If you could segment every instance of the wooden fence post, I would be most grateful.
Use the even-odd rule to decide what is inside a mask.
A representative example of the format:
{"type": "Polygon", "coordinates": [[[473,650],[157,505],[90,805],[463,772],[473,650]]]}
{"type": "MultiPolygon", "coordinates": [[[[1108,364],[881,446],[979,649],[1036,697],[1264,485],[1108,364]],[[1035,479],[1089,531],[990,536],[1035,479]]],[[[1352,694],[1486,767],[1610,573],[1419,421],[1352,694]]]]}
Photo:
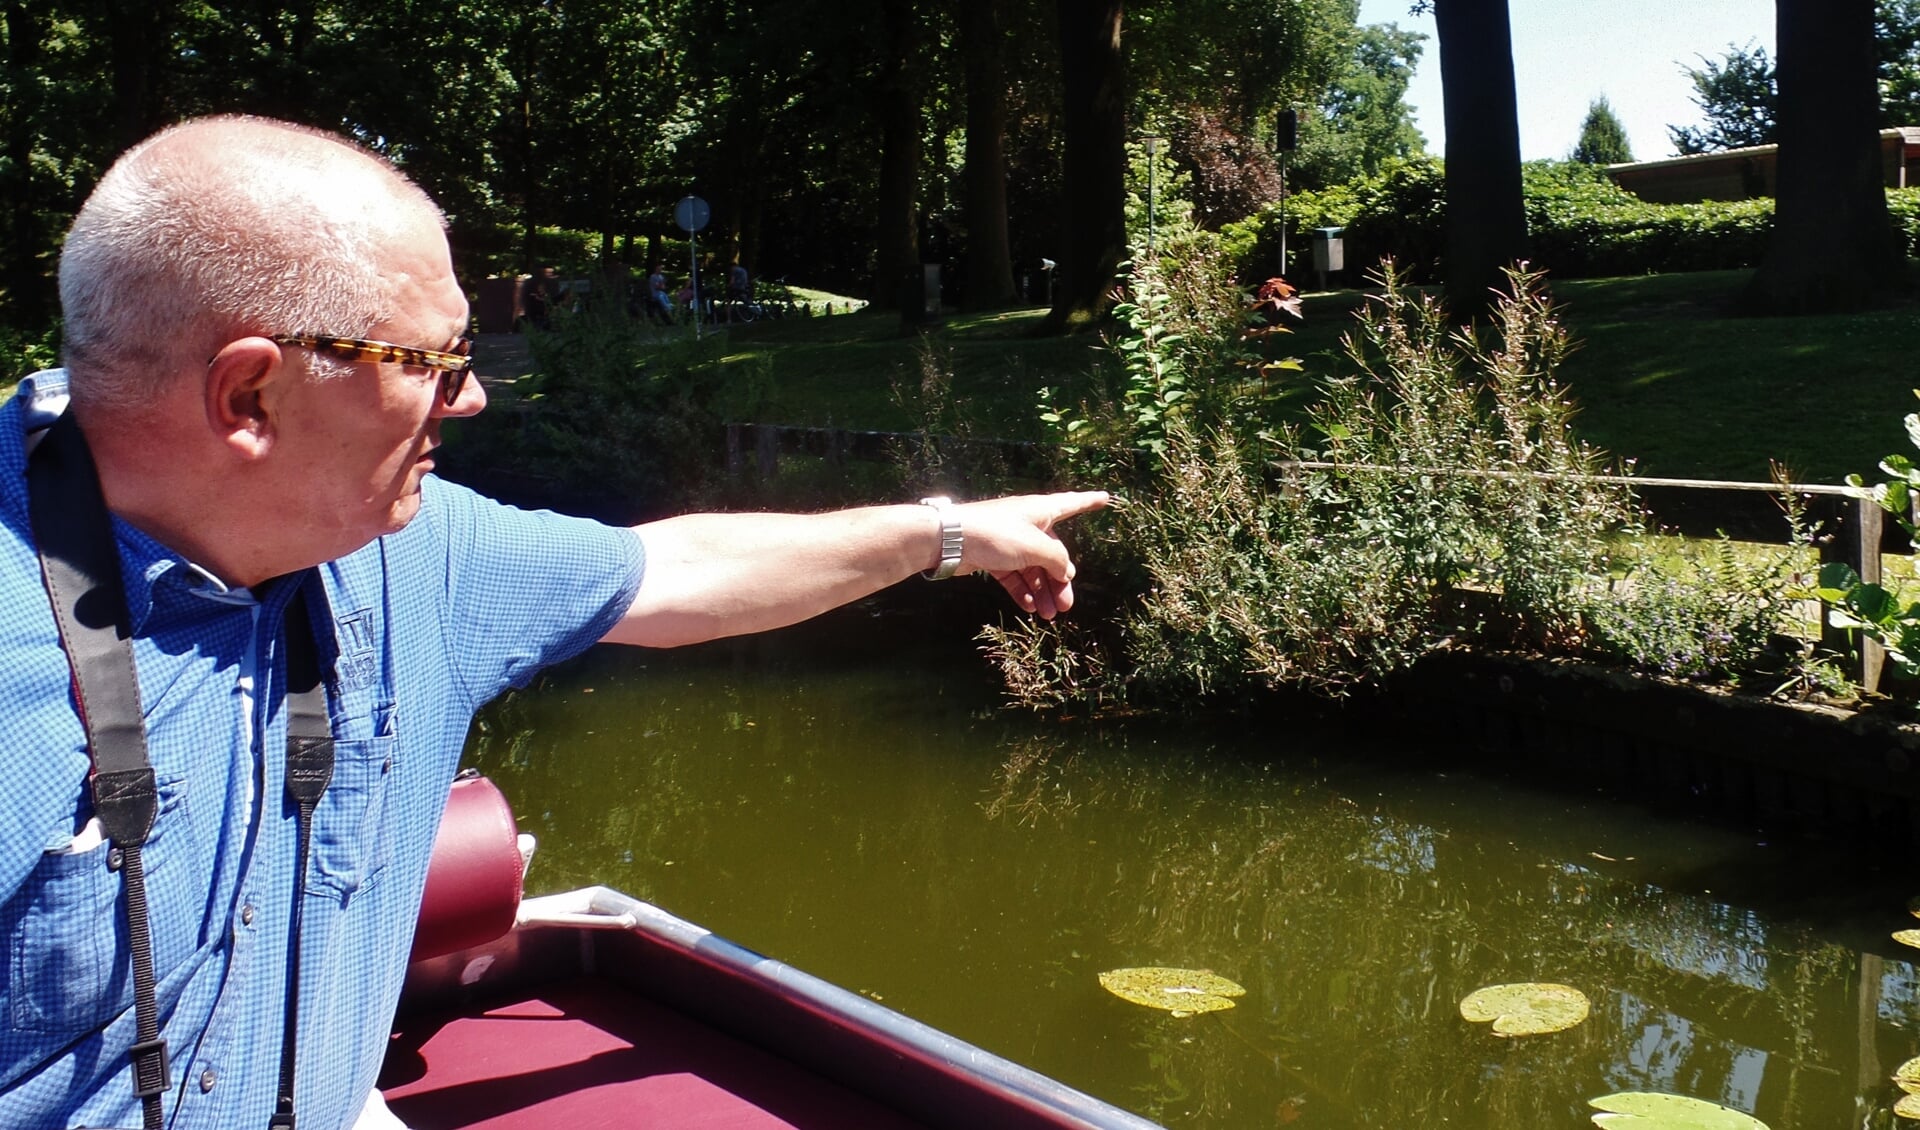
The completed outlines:
{"type": "MultiPolygon", "coordinates": [[[[1863,582],[1876,584],[1882,581],[1881,552],[1883,517],[1880,505],[1869,499],[1845,498],[1838,500],[1837,517],[1830,536],[1822,541],[1820,547],[1820,563],[1841,562],[1853,568],[1863,582]]],[[[1828,606],[1823,602],[1821,608],[1821,639],[1824,647],[1845,658],[1848,677],[1868,693],[1876,689],[1885,659],[1884,647],[1858,633],[1829,624],[1828,606]]]]}
{"type": "Polygon", "coordinates": [[[778,458],[779,428],[768,425],[757,425],[755,429],[755,439],[757,472],[762,483],[770,483],[777,473],[778,458]]]}

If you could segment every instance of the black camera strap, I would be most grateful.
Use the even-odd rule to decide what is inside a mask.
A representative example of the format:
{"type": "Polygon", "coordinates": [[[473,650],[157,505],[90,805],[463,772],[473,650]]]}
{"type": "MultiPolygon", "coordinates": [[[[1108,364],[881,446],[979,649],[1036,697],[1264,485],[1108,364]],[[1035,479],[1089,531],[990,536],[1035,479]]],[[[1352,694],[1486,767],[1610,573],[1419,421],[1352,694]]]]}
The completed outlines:
{"type": "Polygon", "coordinates": [[[288,734],[285,790],[297,809],[298,842],[294,907],[292,911],[287,1003],[276,1109],[268,1124],[270,1130],[294,1130],[295,1070],[301,939],[303,928],[307,871],[315,809],[331,778],[334,765],[333,746],[324,686],[305,598],[309,589],[318,597],[317,606],[324,609],[324,592],[310,570],[286,610],[288,734]]]}
{"type": "MultiPolygon", "coordinates": [[[[163,1130],[162,1096],[171,1089],[167,1044],[159,1033],[150,923],[141,854],[157,812],[157,800],[132,649],[131,619],[126,604],[110,517],[84,437],[69,410],[51,426],[30,455],[28,468],[30,520],[59,633],[72,669],[75,696],[93,764],[89,779],[95,812],[108,843],[108,867],[122,871],[132,964],[137,1039],[130,1049],[134,1067],[134,1092],[141,1099],[144,1130],[163,1130]]],[[[286,611],[289,737],[286,788],[298,812],[299,847],[279,1099],[269,1127],[293,1128],[293,1088],[301,917],[313,813],[332,773],[332,737],[306,595],[324,612],[325,593],[309,571],[286,611]]]]}

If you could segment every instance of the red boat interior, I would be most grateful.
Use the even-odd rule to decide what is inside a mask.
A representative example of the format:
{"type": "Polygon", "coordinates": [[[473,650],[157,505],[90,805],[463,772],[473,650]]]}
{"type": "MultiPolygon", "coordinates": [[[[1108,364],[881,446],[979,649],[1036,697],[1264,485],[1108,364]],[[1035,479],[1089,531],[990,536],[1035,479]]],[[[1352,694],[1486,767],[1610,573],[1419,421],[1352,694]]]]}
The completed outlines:
{"type": "Polygon", "coordinates": [[[686,1130],[916,1130],[924,1126],[786,1061],[602,979],[582,978],[545,985],[474,1013],[429,1013],[405,1018],[396,1030],[380,1083],[392,1110],[414,1130],[566,1128],[671,1127],[686,1130]]]}
{"type": "Polygon", "coordinates": [[[677,1130],[1152,1130],[1146,1122],[629,898],[596,888],[521,904],[522,851],[507,803],[489,781],[456,782],[435,850],[408,978],[379,1085],[394,1113],[414,1130],[634,1127],[671,1127],[677,1130]]]}

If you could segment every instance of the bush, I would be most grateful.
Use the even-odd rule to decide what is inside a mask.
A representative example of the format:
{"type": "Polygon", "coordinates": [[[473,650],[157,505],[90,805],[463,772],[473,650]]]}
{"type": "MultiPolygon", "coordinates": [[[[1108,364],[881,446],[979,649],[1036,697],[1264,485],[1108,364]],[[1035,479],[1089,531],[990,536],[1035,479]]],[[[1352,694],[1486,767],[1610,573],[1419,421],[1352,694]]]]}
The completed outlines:
{"type": "Polygon", "coordinates": [[[1908,257],[1920,257],[1920,187],[1890,190],[1888,194],[1888,207],[1908,257]]]}
{"type": "MultiPolygon", "coordinates": [[[[1663,677],[1764,684],[1764,693],[1844,693],[1839,675],[1790,638],[1805,585],[1791,575],[1816,533],[1786,495],[1796,545],[1758,558],[1718,541],[1691,555],[1650,554],[1627,480],[1597,476],[1599,456],[1571,431],[1574,407],[1554,373],[1571,346],[1536,273],[1515,272],[1489,326],[1453,330],[1439,302],[1410,290],[1389,268],[1346,341],[1350,371],[1325,378],[1307,428],[1264,429],[1256,404],[1218,397],[1206,412],[1185,397],[1125,434],[1147,449],[1134,459],[1139,487],[1088,525],[1107,523],[1108,535],[1081,563],[1097,562],[1134,595],[1107,635],[1067,621],[990,629],[982,635],[1014,701],[1039,709],[1101,710],[1216,705],[1237,695],[1287,688],[1334,696],[1381,681],[1438,648],[1463,647],[1594,658],[1663,677]]],[[[1165,278],[1150,264],[1135,267],[1117,352],[1127,360],[1128,388],[1165,407],[1166,374],[1224,374],[1247,334],[1245,306],[1230,318],[1217,280],[1165,278]],[[1166,300],[1169,294],[1215,295],[1205,302],[1166,300]]],[[[1108,420],[1128,418],[1126,403],[1090,414],[1108,420]]]]}
{"type": "MultiPolygon", "coordinates": [[[[1444,247],[1444,178],[1442,164],[1431,156],[1390,160],[1377,174],[1318,191],[1291,195],[1284,204],[1288,236],[1288,262],[1278,274],[1297,279],[1311,274],[1309,232],[1318,227],[1343,227],[1347,261],[1369,263],[1392,257],[1410,281],[1421,282],[1436,280],[1444,247]]],[[[1279,251],[1281,205],[1275,203],[1240,224],[1228,225],[1222,233],[1228,247],[1237,253],[1241,280],[1249,282],[1270,276],[1281,266],[1279,251]]]]}

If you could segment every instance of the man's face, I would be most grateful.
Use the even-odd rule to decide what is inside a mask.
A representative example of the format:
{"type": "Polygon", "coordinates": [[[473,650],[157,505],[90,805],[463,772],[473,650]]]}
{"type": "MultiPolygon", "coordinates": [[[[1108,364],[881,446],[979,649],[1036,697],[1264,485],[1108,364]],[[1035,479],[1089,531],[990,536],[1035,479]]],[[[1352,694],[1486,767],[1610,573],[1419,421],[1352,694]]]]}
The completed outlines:
{"type": "MultiPolygon", "coordinates": [[[[475,414],[487,401],[479,380],[470,373],[454,405],[441,399],[442,373],[436,370],[391,363],[358,362],[346,378],[300,381],[290,393],[282,440],[289,448],[286,466],[302,477],[299,486],[313,531],[331,557],[350,552],[379,536],[400,530],[418,513],[420,481],[434,467],[431,453],[439,444],[442,418],[475,414]]],[[[467,302],[454,276],[446,241],[436,224],[425,223],[389,248],[384,269],[396,283],[396,317],[365,334],[369,338],[426,349],[448,350],[460,339],[468,320],[467,302]]]]}

